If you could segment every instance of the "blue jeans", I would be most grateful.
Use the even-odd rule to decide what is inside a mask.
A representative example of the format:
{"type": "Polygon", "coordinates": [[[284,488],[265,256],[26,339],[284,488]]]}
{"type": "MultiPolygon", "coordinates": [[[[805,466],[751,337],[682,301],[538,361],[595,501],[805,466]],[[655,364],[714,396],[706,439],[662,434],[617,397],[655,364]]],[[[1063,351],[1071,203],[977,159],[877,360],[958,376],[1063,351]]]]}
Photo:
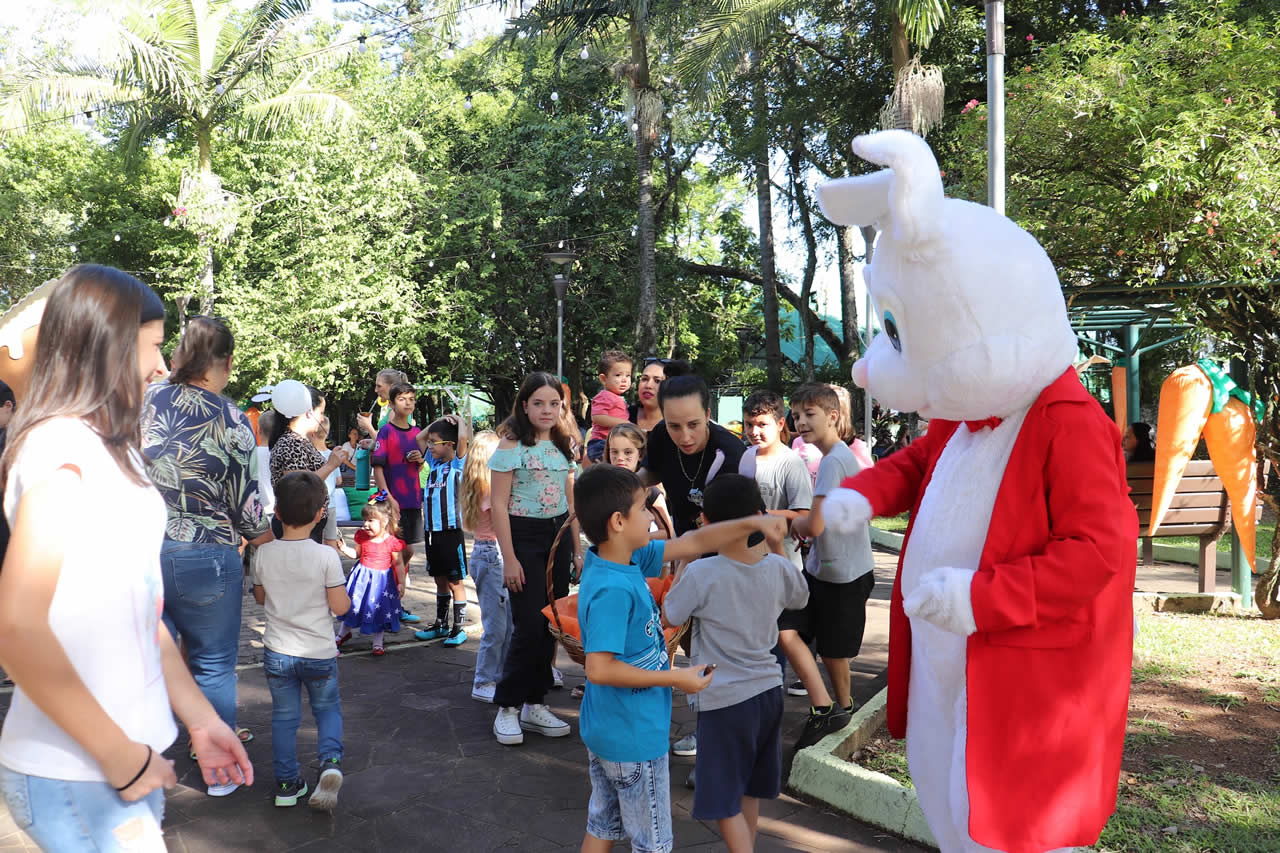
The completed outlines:
{"type": "Polygon", "coordinates": [[[186,649],[188,665],[196,682],[221,719],[234,729],[236,725],[236,673],[243,595],[243,566],[240,554],[235,547],[202,543],[183,543],[165,539],[162,546],[161,559],[165,603],[163,619],[176,641],[179,636],[186,649]]]}
{"type": "Polygon", "coordinates": [[[297,755],[296,736],[301,720],[301,687],[305,685],[317,729],[319,759],[342,758],[343,721],[339,694],[337,658],[317,659],[289,656],[264,648],[264,668],[272,700],[272,740],[273,770],[277,783],[301,779],[297,755]]]}
{"type": "Polygon", "coordinates": [[[641,762],[612,762],[598,757],[589,751],[589,773],[592,789],[588,810],[587,833],[602,840],[619,841],[630,839],[634,853],[667,853],[673,848],[673,837],[668,756],[641,762]]]}
{"type": "Polygon", "coordinates": [[[151,853],[162,853],[166,850],[161,831],[165,803],[163,790],[156,790],[137,802],[127,803],[105,782],[68,781],[26,775],[0,766],[0,788],[14,823],[48,853],[77,853],[88,850],[118,853],[125,851],[147,851],[151,853]]]}
{"type": "Polygon", "coordinates": [[[483,635],[476,656],[474,684],[495,683],[501,680],[507,652],[513,630],[507,590],[503,581],[503,560],[496,541],[475,540],[469,567],[476,587],[483,628],[483,635]]]}

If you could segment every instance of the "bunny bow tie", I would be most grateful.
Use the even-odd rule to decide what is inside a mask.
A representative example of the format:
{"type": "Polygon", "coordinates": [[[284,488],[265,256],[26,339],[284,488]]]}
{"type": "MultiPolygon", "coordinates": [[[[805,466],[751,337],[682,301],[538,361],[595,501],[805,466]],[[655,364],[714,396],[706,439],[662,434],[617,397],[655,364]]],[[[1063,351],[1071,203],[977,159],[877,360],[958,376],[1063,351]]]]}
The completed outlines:
{"type": "Polygon", "coordinates": [[[980,420],[965,420],[964,423],[971,432],[977,432],[985,428],[989,428],[994,429],[1000,425],[1002,418],[993,416],[980,420]]]}

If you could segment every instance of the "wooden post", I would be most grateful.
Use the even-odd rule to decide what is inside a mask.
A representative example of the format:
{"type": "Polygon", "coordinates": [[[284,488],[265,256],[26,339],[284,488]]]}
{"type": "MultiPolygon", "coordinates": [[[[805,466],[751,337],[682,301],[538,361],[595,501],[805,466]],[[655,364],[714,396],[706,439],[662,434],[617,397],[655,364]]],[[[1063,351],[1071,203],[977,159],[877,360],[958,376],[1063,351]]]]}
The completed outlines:
{"type": "Polygon", "coordinates": [[[1216,591],[1217,547],[1217,538],[1211,534],[1203,534],[1200,536],[1199,549],[1198,571],[1199,579],[1199,592],[1204,593],[1212,593],[1216,591]]]}

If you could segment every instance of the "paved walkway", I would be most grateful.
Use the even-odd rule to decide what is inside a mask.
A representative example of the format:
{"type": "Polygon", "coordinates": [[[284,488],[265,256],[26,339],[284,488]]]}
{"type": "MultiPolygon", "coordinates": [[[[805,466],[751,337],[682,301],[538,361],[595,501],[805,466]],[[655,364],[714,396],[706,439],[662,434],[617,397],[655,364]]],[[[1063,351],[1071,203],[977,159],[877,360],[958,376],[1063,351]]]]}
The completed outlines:
{"type": "MultiPolygon", "coordinates": [[[[248,747],[259,780],[224,799],[208,798],[182,739],[166,754],[176,762],[180,786],[167,797],[166,838],[170,851],[391,851],[435,846],[451,852],[576,850],[583,836],[589,792],[585,749],[577,735],[579,702],[571,697],[570,688],[585,681],[583,670],[560,652],[558,660],[567,686],[548,695],[552,709],[574,726],[573,736],[556,741],[530,735],[522,747],[502,747],[492,737],[493,708],[470,700],[475,642],[454,649],[413,640],[410,629],[388,637],[388,655],[373,659],[366,640],[354,639],[339,661],[344,713],[345,782],[335,816],[316,814],[306,808],[276,809],[271,803],[270,699],[261,670],[262,610],[247,596],[240,654],[239,721],[258,735],[248,747]]],[[[785,796],[763,807],[758,851],[918,852],[923,849],[825,809],[785,796]]],[[[870,605],[863,654],[854,664],[854,695],[861,702],[881,688],[887,650],[888,583],[881,583],[870,605]]],[[[678,851],[724,850],[714,826],[691,819],[692,793],[683,784],[695,759],[672,757],[673,824],[678,851]]],[[[434,590],[419,570],[406,598],[410,608],[428,620],[434,616],[434,590]]],[[[0,806],[0,851],[34,849],[0,806]]],[[[673,740],[693,730],[695,718],[681,695],[673,701],[673,740]]],[[[797,734],[808,706],[803,698],[788,697],[784,727],[789,741],[797,734]]],[[[299,733],[299,755],[314,775],[315,728],[308,714],[299,733]]],[[[878,577],[892,577],[895,555],[877,552],[878,577]]],[[[472,608],[470,630],[479,636],[478,611],[472,608]]],[[[7,708],[8,692],[0,696],[0,709],[7,708]]]]}
{"type": "MultiPolygon", "coordinates": [[[[501,747],[491,736],[493,709],[470,699],[475,642],[456,649],[415,641],[409,628],[388,637],[388,655],[373,659],[367,640],[354,639],[340,660],[343,701],[346,781],[335,816],[314,814],[304,807],[277,810],[271,803],[270,699],[261,670],[262,610],[247,595],[240,653],[240,721],[259,736],[248,748],[259,782],[224,799],[208,798],[182,740],[167,752],[176,763],[180,785],[167,799],[166,836],[170,851],[389,851],[431,846],[451,851],[546,851],[576,849],[583,834],[589,790],[585,750],[577,734],[578,706],[569,689],[584,682],[583,670],[559,653],[567,687],[547,697],[554,710],[574,726],[574,736],[556,741],[530,735],[523,747],[501,747]]],[[[763,807],[758,851],[894,851],[918,853],[924,849],[820,807],[784,797],[763,807]]],[[[888,599],[897,554],[876,551],[878,584],[869,606],[863,653],[852,662],[854,698],[863,702],[883,686],[887,653],[888,599]]],[[[692,792],[682,786],[694,759],[672,757],[672,802],[677,850],[723,850],[714,826],[691,819],[692,792]]],[[[1195,567],[1163,564],[1140,572],[1140,589],[1174,591],[1195,587],[1195,567]]],[[[416,557],[407,604],[427,621],[434,616],[434,590],[422,571],[416,557]]],[[[0,806],[0,851],[34,849],[0,806]]],[[[803,698],[787,697],[784,726],[788,741],[797,734],[808,706],[803,698]]],[[[681,695],[673,703],[673,739],[692,731],[695,719],[681,695]]],[[[306,715],[299,736],[299,754],[305,764],[314,753],[316,735],[312,720],[306,715]]],[[[479,610],[470,608],[472,636],[479,636],[479,610]]],[[[8,707],[8,689],[0,692],[0,711],[8,707]]]]}

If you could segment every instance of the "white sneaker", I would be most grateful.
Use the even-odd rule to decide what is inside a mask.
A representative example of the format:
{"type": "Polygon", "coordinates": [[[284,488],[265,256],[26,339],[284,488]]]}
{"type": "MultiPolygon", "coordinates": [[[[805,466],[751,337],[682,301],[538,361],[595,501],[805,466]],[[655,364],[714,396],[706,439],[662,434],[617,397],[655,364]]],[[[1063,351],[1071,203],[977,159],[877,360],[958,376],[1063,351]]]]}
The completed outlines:
{"type": "Polygon", "coordinates": [[[562,737],[570,734],[570,728],[569,724],[555,716],[546,704],[525,704],[519,715],[519,727],[524,730],[537,733],[549,737],[562,737]]]}
{"type": "Polygon", "coordinates": [[[519,745],[523,743],[523,737],[521,715],[517,708],[500,707],[494,722],[493,731],[498,743],[505,745],[519,745]]]}
{"type": "Polygon", "coordinates": [[[697,753],[697,742],[696,733],[692,733],[680,739],[675,742],[672,747],[672,753],[677,756],[695,756],[697,753]]]}
{"type": "Polygon", "coordinates": [[[214,797],[224,797],[229,795],[240,787],[239,783],[230,782],[225,784],[209,785],[207,791],[208,795],[214,797]]]}
{"type": "Polygon", "coordinates": [[[344,779],[341,769],[335,765],[323,770],[319,776],[316,789],[308,801],[309,806],[315,810],[332,812],[336,808],[338,793],[343,783],[344,779]]]}
{"type": "Polygon", "coordinates": [[[564,680],[563,673],[558,668],[552,667],[553,683],[553,688],[564,688],[564,680]]]}
{"type": "Polygon", "coordinates": [[[492,682],[485,682],[483,683],[475,684],[471,692],[471,698],[478,701],[492,704],[496,691],[496,683],[492,682]]]}

